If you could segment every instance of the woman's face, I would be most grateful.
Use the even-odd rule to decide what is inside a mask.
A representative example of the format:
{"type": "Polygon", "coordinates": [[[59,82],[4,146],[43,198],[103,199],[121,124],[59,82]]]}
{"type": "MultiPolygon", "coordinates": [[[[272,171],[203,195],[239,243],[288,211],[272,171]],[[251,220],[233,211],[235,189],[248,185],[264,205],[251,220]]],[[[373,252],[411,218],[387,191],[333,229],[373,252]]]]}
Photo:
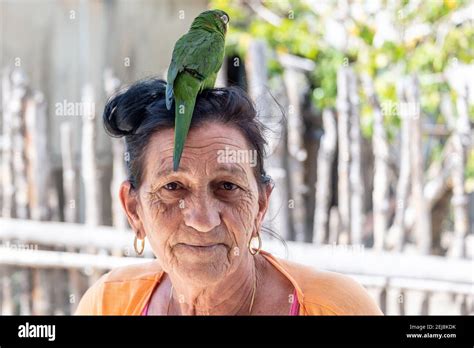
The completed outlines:
{"type": "Polygon", "coordinates": [[[136,217],[127,212],[132,226],[142,239],[146,235],[156,256],[166,272],[204,285],[218,281],[238,268],[239,263],[250,258],[247,243],[259,229],[267,207],[270,189],[260,195],[254,173],[254,168],[256,155],[249,147],[243,135],[234,127],[218,123],[206,123],[189,131],[178,172],[173,171],[173,156],[174,134],[173,129],[160,131],[153,135],[145,155],[142,183],[138,191],[138,195],[131,193],[127,199],[136,199],[136,217]],[[238,155],[231,160],[224,155],[238,155]]]}

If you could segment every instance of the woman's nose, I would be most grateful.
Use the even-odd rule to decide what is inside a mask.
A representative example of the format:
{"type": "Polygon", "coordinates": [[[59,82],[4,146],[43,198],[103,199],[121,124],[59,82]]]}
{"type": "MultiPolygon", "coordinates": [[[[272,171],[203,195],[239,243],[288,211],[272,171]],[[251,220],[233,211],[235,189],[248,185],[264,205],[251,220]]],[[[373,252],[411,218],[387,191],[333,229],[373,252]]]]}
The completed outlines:
{"type": "Polygon", "coordinates": [[[185,201],[183,211],[184,217],[184,221],[187,226],[191,227],[200,232],[208,232],[212,231],[215,227],[219,226],[221,222],[219,211],[216,205],[213,201],[208,195],[205,194],[198,197],[194,197],[188,201],[185,201]]]}

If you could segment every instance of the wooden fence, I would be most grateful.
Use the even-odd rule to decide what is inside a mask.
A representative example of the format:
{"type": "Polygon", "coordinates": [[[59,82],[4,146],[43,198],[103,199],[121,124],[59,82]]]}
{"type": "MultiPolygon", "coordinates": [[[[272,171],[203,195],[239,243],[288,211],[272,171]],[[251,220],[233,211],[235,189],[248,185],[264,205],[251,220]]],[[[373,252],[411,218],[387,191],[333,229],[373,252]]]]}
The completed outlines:
{"type": "MultiPolygon", "coordinates": [[[[110,227],[92,227],[80,224],[10,219],[0,219],[0,265],[1,279],[0,294],[1,314],[68,314],[73,312],[84,291],[102,274],[112,268],[134,263],[148,261],[153,255],[148,243],[143,257],[135,257],[132,245],[134,234],[128,230],[120,230],[110,227]],[[15,285],[20,285],[20,291],[14,291],[15,285]],[[23,282],[30,277],[32,282],[23,282]]],[[[264,249],[280,257],[287,257],[291,260],[320,269],[344,273],[356,279],[368,289],[386,314],[474,314],[473,262],[465,259],[450,259],[438,256],[411,255],[370,250],[339,245],[318,246],[306,243],[288,242],[288,256],[282,244],[276,241],[264,239],[264,249]]]]}
{"type": "MultiPolygon", "coordinates": [[[[273,221],[273,228],[287,240],[323,243],[343,243],[372,245],[379,250],[403,250],[407,244],[414,244],[422,254],[448,254],[458,257],[466,257],[466,239],[472,232],[474,209],[468,210],[474,194],[467,192],[465,175],[467,158],[472,148],[472,134],[468,111],[467,92],[459,95],[455,109],[451,100],[442,103],[443,115],[448,121],[443,127],[433,127],[420,110],[420,83],[415,75],[400,80],[398,114],[401,119],[401,130],[397,141],[390,143],[384,127],[384,118],[396,116],[386,105],[380,102],[369,78],[356,75],[351,67],[341,67],[338,76],[337,108],[313,112],[305,118],[302,105],[306,103],[295,86],[300,85],[305,89],[304,76],[312,67],[297,60],[280,59],[285,68],[280,90],[272,91],[283,109],[279,111],[268,90],[266,45],[258,40],[251,43],[247,60],[248,90],[256,105],[263,123],[273,131],[269,136],[269,154],[265,167],[276,183],[267,217],[273,221]],[[360,128],[360,110],[359,90],[364,90],[374,114],[374,130],[372,139],[362,139],[360,128]],[[323,136],[309,148],[302,143],[303,123],[309,119],[321,119],[320,131],[324,131],[323,136]],[[425,168],[426,154],[432,150],[427,142],[422,143],[421,137],[434,137],[444,145],[440,158],[425,168]],[[447,233],[452,240],[446,248],[441,246],[441,235],[447,233]],[[452,231],[445,231],[444,224],[452,210],[452,231]],[[282,112],[288,116],[286,124],[277,121],[282,112]]],[[[96,95],[113,95],[122,83],[108,69],[104,73],[103,90],[100,94],[89,86],[84,86],[80,104],[84,110],[70,114],[82,118],[82,128],[75,130],[70,120],[58,113],[59,134],[49,134],[47,121],[54,105],[45,105],[44,95],[30,87],[22,70],[5,69],[2,74],[2,88],[0,209],[2,216],[43,221],[83,222],[92,225],[111,225],[124,229],[126,221],[116,198],[120,182],[126,178],[123,141],[113,138],[106,153],[97,151],[97,139],[104,135],[99,125],[100,111],[88,106],[100,105],[96,95]],[[50,151],[52,137],[60,137],[61,158],[52,161],[50,151]],[[81,144],[80,150],[74,146],[78,137],[81,144]]]]}
{"type": "MultiPolygon", "coordinates": [[[[422,76],[400,77],[398,105],[401,128],[396,140],[389,143],[383,120],[394,115],[379,99],[370,78],[357,75],[351,66],[341,67],[337,77],[337,105],[334,109],[317,110],[308,103],[309,87],[305,75],[314,69],[314,62],[269,51],[264,42],[253,39],[244,65],[249,94],[255,102],[262,122],[273,131],[268,137],[270,155],[265,167],[276,183],[266,222],[288,242],[293,259],[318,267],[353,275],[371,290],[385,313],[472,313],[472,257],[474,253],[472,227],[474,214],[472,193],[467,192],[465,173],[468,154],[472,151],[472,128],[469,120],[467,92],[458,93],[455,104],[446,92],[440,106],[447,125],[433,125],[419,108],[422,76]],[[371,139],[363,139],[360,125],[361,94],[365,95],[373,114],[374,131],[371,139]],[[429,137],[444,145],[439,160],[427,165],[426,156],[432,149],[422,137],[429,137]],[[270,54],[284,66],[285,72],[270,83],[267,63],[270,54]],[[353,251],[364,246],[373,246],[373,250],[353,251]],[[287,116],[286,122],[281,122],[282,113],[287,116]],[[269,93],[269,84],[277,86],[269,93]],[[400,107],[409,104],[413,109],[400,107]]],[[[132,256],[132,235],[126,231],[127,223],[117,199],[118,186],[125,178],[124,143],[117,139],[107,140],[107,149],[101,153],[98,148],[100,110],[87,107],[98,105],[120,88],[122,82],[108,70],[104,71],[102,88],[83,86],[80,104],[85,110],[63,114],[47,103],[44,93],[32,89],[22,69],[4,69],[2,73],[0,133],[1,158],[0,167],[0,239],[4,248],[0,250],[2,313],[67,314],[73,312],[79,297],[104,271],[124,263],[141,261],[132,256]],[[60,141],[60,156],[53,161],[50,153],[53,138],[60,141]],[[59,134],[52,134],[47,125],[52,112],[60,130],[59,134]],[[71,119],[80,116],[81,128],[76,130],[71,119]]],[[[278,248],[278,244],[267,241],[265,249],[278,248]]],[[[226,84],[225,71],[221,70],[219,81],[226,84]]]]}

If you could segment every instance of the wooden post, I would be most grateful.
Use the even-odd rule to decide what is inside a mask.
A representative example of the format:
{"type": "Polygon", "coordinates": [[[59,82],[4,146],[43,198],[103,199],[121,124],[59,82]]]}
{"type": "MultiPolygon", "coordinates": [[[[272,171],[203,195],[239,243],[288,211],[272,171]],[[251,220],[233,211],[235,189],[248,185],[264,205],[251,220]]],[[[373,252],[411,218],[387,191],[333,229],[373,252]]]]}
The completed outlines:
{"type": "Polygon", "coordinates": [[[386,313],[387,309],[387,294],[388,286],[383,286],[380,290],[379,298],[380,310],[383,312],[381,313],[386,313]]]}
{"type": "Polygon", "coordinates": [[[60,126],[61,155],[62,159],[63,181],[64,203],[64,217],[66,222],[79,222],[78,189],[79,184],[74,163],[74,151],[73,147],[75,134],[72,130],[72,125],[68,122],[63,122],[60,126]]]}
{"type": "Polygon", "coordinates": [[[389,148],[384,125],[384,113],[374,89],[373,82],[368,75],[364,79],[365,91],[373,110],[374,120],[372,142],[374,161],[374,182],[373,195],[374,231],[373,230],[374,240],[374,248],[381,251],[384,247],[388,224],[389,202],[389,185],[388,176],[389,148]]]}
{"type": "Polygon", "coordinates": [[[11,71],[7,69],[4,69],[2,75],[2,122],[3,132],[2,136],[3,140],[2,157],[2,217],[15,217],[15,211],[14,196],[15,192],[13,166],[13,117],[10,106],[12,91],[12,85],[10,77],[11,71]]]}
{"type": "Polygon", "coordinates": [[[454,238],[449,250],[449,256],[454,257],[465,257],[465,247],[464,242],[465,238],[468,234],[469,228],[469,216],[468,209],[469,199],[465,187],[465,170],[466,166],[468,149],[471,141],[470,136],[470,124],[468,112],[468,102],[467,100],[469,93],[466,85],[465,93],[458,96],[457,105],[458,117],[456,123],[456,127],[453,136],[453,147],[454,153],[451,155],[453,164],[452,174],[453,190],[453,196],[451,202],[453,207],[454,223],[454,238]]]}
{"type": "Polygon", "coordinates": [[[31,303],[31,277],[32,273],[30,269],[20,268],[18,272],[19,272],[18,282],[19,292],[19,315],[31,315],[31,310],[32,312],[30,301],[31,303]]]}
{"type": "Polygon", "coordinates": [[[310,236],[306,235],[305,231],[306,217],[306,207],[304,201],[304,196],[307,191],[304,174],[304,163],[307,157],[307,152],[304,146],[303,136],[304,132],[304,123],[302,118],[301,101],[301,95],[305,89],[305,76],[292,68],[286,68],[284,72],[283,77],[289,102],[288,109],[287,131],[288,167],[292,169],[289,177],[290,187],[290,196],[293,201],[293,206],[290,210],[295,232],[295,241],[301,241],[310,242],[310,236]]]}
{"type": "MultiPolygon", "coordinates": [[[[51,190],[51,174],[47,143],[48,135],[48,130],[45,97],[40,93],[32,90],[25,104],[24,114],[25,124],[25,160],[27,171],[25,181],[28,188],[29,206],[32,219],[41,221],[52,220],[52,212],[50,204],[51,195],[55,193],[51,190]]],[[[52,300],[58,297],[53,295],[52,291],[62,287],[60,283],[55,287],[51,286],[55,283],[51,273],[45,270],[36,270],[20,269],[21,282],[20,289],[20,310],[22,314],[52,314],[54,305],[52,300]],[[29,301],[30,293],[32,300],[32,309],[29,308],[29,301]],[[29,285],[32,282],[31,290],[29,285]]]]}
{"type": "Polygon", "coordinates": [[[350,170],[349,174],[350,186],[350,240],[351,244],[358,245],[362,244],[363,212],[363,203],[364,183],[362,179],[361,158],[361,140],[359,102],[357,77],[353,69],[348,70],[349,88],[350,116],[349,121],[350,127],[349,131],[350,141],[350,170]]]}
{"type": "MultiPolygon", "coordinates": [[[[10,108],[12,89],[10,76],[11,72],[9,69],[4,69],[2,75],[2,125],[3,131],[2,165],[2,175],[1,179],[2,191],[2,216],[6,218],[11,218],[15,217],[15,202],[14,197],[15,189],[14,185],[13,160],[13,126],[12,122],[13,118],[10,108]]],[[[15,268],[10,266],[1,266],[0,271],[2,302],[1,315],[10,315],[14,314],[13,293],[11,277],[15,268]]]]}
{"type": "MultiPolygon", "coordinates": [[[[3,123],[4,107],[3,109],[4,103],[2,83],[3,77],[4,79],[3,72],[7,70],[5,69],[4,71],[0,70],[0,214],[1,214],[3,207],[2,209],[3,199],[3,179],[2,179],[4,167],[3,158],[4,144],[3,123]]],[[[0,291],[0,302],[1,300],[1,289],[0,291]]],[[[0,314],[1,312],[1,303],[0,305],[0,314]]]]}
{"type": "Polygon", "coordinates": [[[51,302],[50,292],[52,287],[50,273],[48,270],[40,269],[35,269],[33,273],[32,305],[32,315],[51,315],[51,302]]]}
{"type": "MultiPolygon", "coordinates": [[[[111,192],[112,212],[112,224],[119,229],[124,229],[128,228],[128,223],[119,200],[118,195],[119,189],[122,182],[127,179],[126,173],[125,162],[127,155],[125,152],[125,144],[123,139],[116,139],[112,139],[113,163],[113,169],[112,180],[110,188],[111,192]]],[[[110,69],[107,69],[104,74],[104,83],[105,91],[108,97],[113,95],[118,92],[121,84],[119,79],[114,75],[110,69]]]]}
{"type": "MultiPolygon", "coordinates": [[[[64,216],[66,222],[74,223],[79,221],[79,208],[78,189],[79,181],[77,177],[77,172],[74,163],[74,134],[72,130],[71,122],[63,122],[60,127],[61,147],[63,175],[64,209],[64,216]]],[[[69,269],[68,274],[69,284],[69,312],[73,313],[76,308],[84,289],[88,285],[86,280],[78,269],[69,269]]],[[[77,248],[66,245],[66,251],[71,252],[76,252],[77,248]]]]}
{"type": "Polygon", "coordinates": [[[401,288],[399,294],[399,315],[404,316],[406,313],[406,300],[407,292],[404,290],[406,289],[401,288]]]}
{"type": "MultiPolygon", "coordinates": [[[[405,219],[405,211],[408,205],[409,191],[410,187],[411,165],[410,158],[411,144],[410,128],[411,126],[407,108],[403,108],[399,107],[399,114],[401,121],[401,130],[399,140],[399,146],[400,150],[399,173],[396,191],[396,207],[394,221],[389,230],[387,241],[387,246],[396,251],[401,251],[403,247],[407,231],[405,219]]],[[[398,106],[406,104],[405,87],[403,80],[397,87],[398,99],[398,106]]]]}
{"type": "Polygon", "coordinates": [[[339,212],[337,206],[336,208],[335,206],[330,208],[329,215],[329,234],[328,243],[332,245],[334,245],[338,243],[339,237],[341,233],[340,218],[339,212]]]}
{"type": "Polygon", "coordinates": [[[421,315],[429,315],[430,307],[430,299],[432,295],[430,291],[427,291],[423,293],[423,297],[421,305],[420,314],[421,315]]]}
{"type": "Polygon", "coordinates": [[[113,153],[113,177],[111,185],[112,206],[113,212],[113,225],[119,229],[125,229],[129,228],[129,225],[119,200],[118,194],[120,186],[123,181],[127,179],[127,176],[125,168],[125,162],[127,155],[125,149],[125,144],[123,139],[112,139],[113,153]]]}
{"type": "Polygon", "coordinates": [[[335,155],[337,140],[337,128],[334,110],[330,109],[324,109],[322,114],[324,131],[321,141],[321,145],[318,156],[316,191],[316,197],[315,216],[313,234],[313,243],[320,244],[327,242],[329,238],[328,227],[329,229],[329,213],[331,197],[332,166],[335,155]]]}
{"type": "MultiPolygon", "coordinates": [[[[33,91],[27,101],[25,112],[26,136],[27,142],[26,147],[26,151],[28,162],[28,175],[29,199],[31,219],[41,221],[51,220],[52,215],[49,203],[49,196],[48,192],[52,186],[50,163],[48,152],[48,127],[45,97],[39,92],[33,91]]],[[[41,286],[47,282],[41,281],[38,283],[31,284],[32,281],[37,280],[42,277],[48,278],[50,275],[44,270],[36,270],[22,269],[21,292],[20,299],[21,304],[20,309],[22,314],[29,314],[36,309],[29,309],[29,301],[35,287],[41,286]]],[[[45,284],[46,288],[34,292],[41,297],[39,301],[44,302],[44,312],[38,312],[44,314],[51,314],[51,305],[48,292],[52,289],[50,284],[45,284]]],[[[38,297],[33,299],[38,301],[38,297]]]]}
{"type": "Polygon", "coordinates": [[[46,107],[46,103],[43,95],[38,92],[34,92],[32,97],[28,100],[25,114],[27,139],[29,140],[27,148],[28,166],[29,200],[31,211],[31,218],[40,221],[50,220],[51,216],[50,208],[48,205],[48,188],[51,187],[51,175],[50,162],[47,145],[48,129],[46,107]]]}
{"type": "Polygon", "coordinates": [[[23,71],[18,69],[13,71],[11,76],[12,86],[12,92],[9,106],[10,108],[10,113],[12,129],[12,150],[14,177],[15,195],[16,217],[25,219],[29,218],[28,193],[27,168],[25,137],[25,122],[24,115],[27,93],[27,79],[23,71]]]}
{"type": "Polygon", "coordinates": [[[9,266],[3,266],[0,268],[1,290],[2,293],[1,312],[2,315],[11,315],[15,314],[14,309],[12,283],[12,279],[11,274],[12,276],[13,267],[9,266]]]}
{"type": "Polygon", "coordinates": [[[98,173],[96,159],[96,140],[95,115],[90,108],[94,105],[93,89],[91,85],[86,85],[83,89],[82,102],[84,106],[82,137],[82,155],[81,172],[84,184],[85,208],[85,223],[89,225],[99,225],[101,222],[101,206],[100,191],[98,185],[98,173]]]}
{"type": "Polygon", "coordinates": [[[293,235],[292,225],[290,224],[288,206],[289,199],[287,179],[287,169],[285,165],[285,143],[280,139],[284,139],[285,131],[281,124],[281,110],[272,107],[266,85],[268,80],[267,69],[266,45],[264,41],[259,40],[255,40],[250,43],[246,62],[248,86],[250,95],[256,105],[260,120],[266,127],[269,127],[272,133],[268,138],[268,153],[270,154],[267,161],[267,173],[273,178],[275,185],[270,202],[269,210],[265,219],[266,223],[270,222],[284,239],[289,240],[293,235]]]}
{"type": "MultiPolygon", "coordinates": [[[[92,85],[85,85],[82,91],[82,103],[84,107],[82,135],[82,153],[81,170],[84,186],[85,210],[85,224],[92,226],[102,225],[103,221],[101,191],[99,185],[99,172],[97,164],[97,156],[96,152],[97,142],[97,138],[95,122],[95,108],[94,91],[92,85]]],[[[92,285],[100,276],[100,272],[91,268],[85,272],[89,277],[89,285],[92,285]]],[[[90,253],[98,253],[97,249],[92,246],[86,250],[90,253]]]]}
{"type": "Polygon", "coordinates": [[[226,87],[227,85],[227,57],[224,57],[224,60],[221,68],[218,73],[216,81],[215,87],[226,87]]]}
{"type": "MultiPolygon", "coordinates": [[[[10,76],[11,79],[9,100],[7,102],[7,114],[10,119],[7,123],[11,132],[8,140],[11,141],[10,148],[6,150],[11,152],[11,159],[13,174],[10,183],[12,183],[14,188],[14,211],[16,217],[26,219],[30,217],[28,177],[28,160],[27,145],[28,135],[26,129],[25,111],[29,95],[28,82],[26,75],[21,69],[14,69],[10,76]]],[[[27,289],[29,274],[28,270],[13,267],[9,269],[11,277],[19,282],[11,282],[9,286],[12,292],[12,301],[16,302],[16,298],[20,305],[19,314],[28,314],[30,313],[27,289]],[[16,275],[15,279],[12,275],[16,275]]],[[[15,308],[14,313],[17,314],[15,308]]]]}
{"type": "Polygon", "coordinates": [[[349,68],[343,67],[337,72],[337,87],[338,137],[338,208],[340,220],[341,234],[339,238],[344,237],[339,242],[348,242],[351,234],[351,228],[350,219],[351,215],[350,206],[350,182],[349,178],[350,168],[350,139],[349,132],[350,112],[349,89],[349,68]]]}
{"type": "Polygon", "coordinates": [[[418,79],[412,75],[405,82],[405,87],[407,98],[407,104],[402,107],[407,109],[407,116],[409,117],[411,146],[410,151],[410,161],[412,168],[412,196],[415,206],[417,217],[415,224],[416,242],[419,252],[426,254],[430,253],[432,240],[431,231],[431,223],[430,212],[427,206],[423,191],[424,185],[424,166],[423,155],[422,132],[422,116],[420,110],[420,103],[418,79]]]}

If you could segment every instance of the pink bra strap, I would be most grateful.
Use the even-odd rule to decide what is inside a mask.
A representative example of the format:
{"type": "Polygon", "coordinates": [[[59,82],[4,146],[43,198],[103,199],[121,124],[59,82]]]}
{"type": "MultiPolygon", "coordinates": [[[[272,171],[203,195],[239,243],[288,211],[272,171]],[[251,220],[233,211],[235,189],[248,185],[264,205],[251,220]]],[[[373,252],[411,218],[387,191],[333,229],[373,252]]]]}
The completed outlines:
{"type": "Polygon", "coordinates": [[[147,316],[148,314],[148,312],[149,302],[148,302],[143,310],[141,314],[143,316],[147,316]]]}
{"type": "Polygon", "coordinates": [[[294,289],[293,296],[293,301],[290,310],[290,316],[298,316],[299,314],[299,302],[297,296],[296,289],[294,289]]]}

